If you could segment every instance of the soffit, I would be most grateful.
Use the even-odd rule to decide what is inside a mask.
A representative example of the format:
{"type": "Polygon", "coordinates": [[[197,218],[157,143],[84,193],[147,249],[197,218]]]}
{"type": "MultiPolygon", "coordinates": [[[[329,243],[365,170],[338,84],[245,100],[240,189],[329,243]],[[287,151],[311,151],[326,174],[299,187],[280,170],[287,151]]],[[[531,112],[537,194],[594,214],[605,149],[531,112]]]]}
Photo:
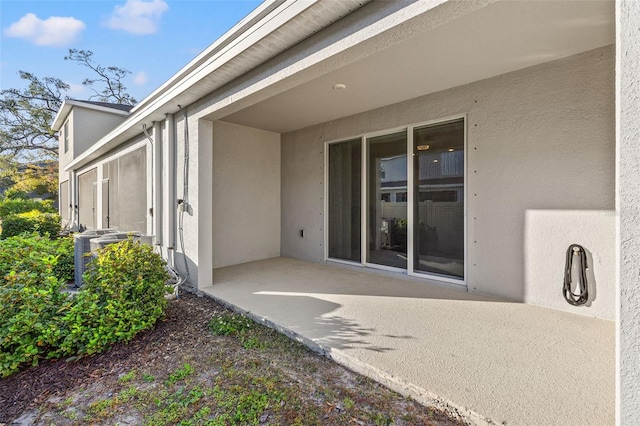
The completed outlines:
{"type": "MultiPolygon", "coordinates": [[[[615,42],[615,3],[611,1],[499,1],[374,54],[255,104],[225,117],[225,121],[282,133],[317,124],[450,88],[612,44],[615,42]],[[331,90],[335,83],[347,84],[344,91],[331,90]]],[[[428,13],[413,19],[429,19],[428,13]]]]}

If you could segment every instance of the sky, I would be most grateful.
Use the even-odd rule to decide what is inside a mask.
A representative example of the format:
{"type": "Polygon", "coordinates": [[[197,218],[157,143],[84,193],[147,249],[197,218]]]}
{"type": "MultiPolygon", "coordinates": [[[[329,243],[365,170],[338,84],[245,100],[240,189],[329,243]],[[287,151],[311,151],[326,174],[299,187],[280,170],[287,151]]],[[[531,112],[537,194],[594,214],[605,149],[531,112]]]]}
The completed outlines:
{"type": "Polygon", "coordinates": [[[64,58],[70,48],[92,51],[94,61],[104,66],[116,66],[131,71],[124,81],[129,93],[139,101],[152,92],[259,5],[261,0],[114,0],[0,0],[0,89],[22,88],[26,86],[18,75],[19,70],[28,71],[39,77],[51,77],[60,78],[72,87],[65,95],[75,99],[88,99],[93,93],[81,84],[84,79],[96,76],[90,70],[64,58]]]}

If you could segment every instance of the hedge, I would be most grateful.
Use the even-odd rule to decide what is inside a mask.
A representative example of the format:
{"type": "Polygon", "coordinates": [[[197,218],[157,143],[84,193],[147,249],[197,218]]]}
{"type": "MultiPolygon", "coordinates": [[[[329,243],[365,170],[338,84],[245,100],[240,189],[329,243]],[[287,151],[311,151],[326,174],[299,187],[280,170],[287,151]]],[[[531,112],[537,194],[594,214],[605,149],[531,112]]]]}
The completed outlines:
{"type": "Polygon", "coordinates": [[[170,289],[166,284],[168,277],[163,259],[149,247],[130,240],[110,245],[99,251],[96,259],[89,265],[84,284],[74,297],[63,291],[65,287],[56,270],[61,258],[55,249],[72,252],[73,245],[62,239],[50,241],[38,235],[13,237],[0,242],[0,311],[0,376],[6,377],[27,366],[36,365],[41,359],[92,354],[106,350],[115,342],[131,340],[138,332],[151,328],[164,313],[167,301],[164,297],[170,289]]]}
{"type": "Polygon", "coordinates": [[[29,212],[10,215],[6,217],[2,220],[2,231],[0,234],[0,239],[4,239],[26,233],[31,233],[36,232],[42,236],[48,235],[51,238],[56,238],[60,231],[61,218],[59,214],[55,213],[44,213],[38,210],[33,210],[29,212]]]}

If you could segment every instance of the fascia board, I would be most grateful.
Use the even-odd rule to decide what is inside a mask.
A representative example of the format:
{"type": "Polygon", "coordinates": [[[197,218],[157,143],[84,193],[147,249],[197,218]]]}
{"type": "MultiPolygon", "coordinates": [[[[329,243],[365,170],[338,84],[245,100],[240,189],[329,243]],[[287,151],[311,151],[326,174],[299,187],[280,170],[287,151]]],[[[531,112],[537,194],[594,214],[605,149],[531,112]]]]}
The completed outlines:
{"type": "Polygon", "coordinates": [[[86,103],[81,101],[77,101],[69,99],[65,99],[54,120],[52,126],[51,125],[52,130],[57,131],[61,128],[63,123],[66,119],[70,111],[74,106],[87,109],[109,113],[117,115],[128,116],[129,114],[128,112],[116,109],[98,105],[86,103]]]}
{"type": "Polygon", "coordinates": [[[60,108],[57,113],[51,126],[51,130],[57,131],[61,128],[64,121],[67,117],[72,108],[71,103],[67,100],[65,100],[60,108]]]}
{"type": "Polygon", "coordinates": [[[268,21],[259,25],[250,32],[246,33],[242,39],[238,39],[229,44],[206,63],[175,83],[173,87],[160,95],[157,100],[143,108],[136,111],[136,115],[139,114],[143,116],[148,115],[149,111],[154,111],[168,103],[172,99],[185,92],[202,79],[221,67],[287,22],[318,1],[299,1],[287,3],[284,9],[268,21]]]}
{"type": "Polygon", "coordinates": [[[183,78],[200,66],[216,53],[237,38],[241,36],[243,32],[247,30],[258,22],[287,0],[274,0],[267,1],[262,4],[248,16],[244,18],[237,24],[182,68],[168,80],[144,99],[131,110],[132,114],[145,105],[150,103],[182,78],[183,78]]]}

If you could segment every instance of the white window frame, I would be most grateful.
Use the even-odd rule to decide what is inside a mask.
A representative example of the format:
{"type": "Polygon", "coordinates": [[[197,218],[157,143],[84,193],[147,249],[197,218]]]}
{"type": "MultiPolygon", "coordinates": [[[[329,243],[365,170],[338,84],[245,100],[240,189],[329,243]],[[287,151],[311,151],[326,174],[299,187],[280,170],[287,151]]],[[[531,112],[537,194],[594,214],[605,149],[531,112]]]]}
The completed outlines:
{"type": "Polygon", "coordinates": [[[399,272],[418,279],[463,289],[467,290],[469,262],[468,224],[468,116],[464,113],[402,126],[388,128],[380,131],[371,132],[325,141],[324,146],[324,176],[323,231],[324,261],[393,272],[399,272]],[[464,205],[463,213],[464,263],[464,278],[461,279],[427,272],[414,270],[414,185],[413,178],[414,168],[412,159],[413,147],[413,132],[415,128],[438,125],[461,119],[463,120],[464,131],[464,175],[463,179],[464,191],[463,199],[464,205]],[[388,134],[397,133],[404,130],[406,132],[407,148],[407,268],[403,269],[370,263],[366,261],[367,233],[367,168],[368,148],[367,139],[388,134]],[[338,259],[329,257],[329,216],[329,175],[329,145],[360,139],[361,147],[361,231],[360,262],[338,259]]]}

